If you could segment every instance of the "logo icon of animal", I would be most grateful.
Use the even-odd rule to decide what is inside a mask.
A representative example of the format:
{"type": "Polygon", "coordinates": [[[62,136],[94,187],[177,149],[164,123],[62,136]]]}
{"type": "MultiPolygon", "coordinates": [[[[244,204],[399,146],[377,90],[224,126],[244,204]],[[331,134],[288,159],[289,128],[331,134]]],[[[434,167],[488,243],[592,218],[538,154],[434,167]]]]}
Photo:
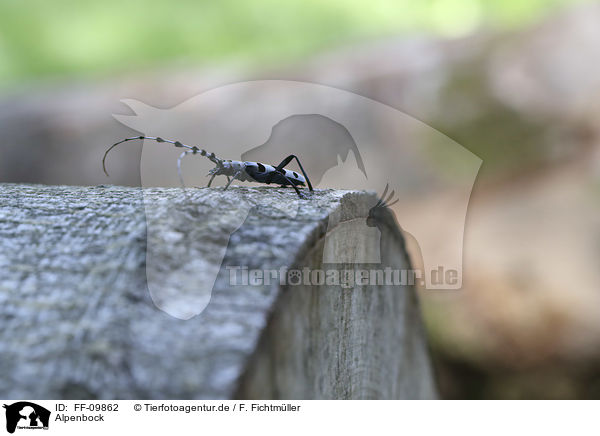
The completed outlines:
{"type": "Polygon", "coordinates": [[[9,433],[14,433],[17,427],[38,428],[42,428],[47,429],[49,426],[49,421],[51,412],[45,408],[34,403],[25,401],[21,401],[8,405],[4,405],[6,417],[6,428],[9,433]]]}

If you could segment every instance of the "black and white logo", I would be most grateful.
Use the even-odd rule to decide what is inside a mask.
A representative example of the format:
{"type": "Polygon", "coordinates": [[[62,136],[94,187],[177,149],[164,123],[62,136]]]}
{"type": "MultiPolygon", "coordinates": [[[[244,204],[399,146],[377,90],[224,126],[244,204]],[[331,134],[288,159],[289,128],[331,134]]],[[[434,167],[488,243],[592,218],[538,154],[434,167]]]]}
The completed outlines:
{"type": "Polygon", "coordinates": [[[14,433],[16,429],[48,429],[50,416],[50,411],[43,407],[31,402],[22,401],[7,405],[2,405],[6,410],[6,430],[10,433],[14,433]]]}

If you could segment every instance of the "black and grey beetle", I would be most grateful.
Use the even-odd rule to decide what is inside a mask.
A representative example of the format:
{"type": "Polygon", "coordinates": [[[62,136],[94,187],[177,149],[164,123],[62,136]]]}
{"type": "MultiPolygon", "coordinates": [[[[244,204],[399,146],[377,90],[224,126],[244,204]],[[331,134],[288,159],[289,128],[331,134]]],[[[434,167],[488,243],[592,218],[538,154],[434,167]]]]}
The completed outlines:
{"type": "Polygon", "coordinates": [[[113,148],[122,143],[133,140],[153,140],[157,142],[164,142],[172,144],[176,147],[189,149],[181,153],[177,162],[178,174],[182,185],[184,185],[181,169],[181,162],[184,157],[189,154],[199,154],[206,157],[217,165],[207,173],[211,176],[207,187],[210,187],[212,182],[217,175],[225,175],[228,181],[224,189],[226,190],[234,180],[247,181],[253,181],[268,184],[275,183],[284,186],[289,186],[293,187],[300,198],[304,198],[297,186],[303,186],[308,185],[310,191],[314,191],[311,183],[298,158],[294,155],[287,156],[279,165],[275,166],[256,162],[229,160],[224,160],[219,158],[213,153],[208,153],[206,150],[193,146],[186,145],[178,141],[167,140],[160,137],[138,136],[124,139],[112,145],[105,153],[102,162],[104,172],[108,176],[106,169],[105,162],[107,155],[113,148]],[[283,168],[295,158],[303,174],[302,174],[283,168]]]}

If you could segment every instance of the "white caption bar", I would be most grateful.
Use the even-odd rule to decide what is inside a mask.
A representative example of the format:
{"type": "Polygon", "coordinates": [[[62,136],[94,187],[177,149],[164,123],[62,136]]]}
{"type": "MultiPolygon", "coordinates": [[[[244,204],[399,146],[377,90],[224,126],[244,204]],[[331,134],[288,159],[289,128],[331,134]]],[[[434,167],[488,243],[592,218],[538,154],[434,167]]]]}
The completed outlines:
{"type": "Polygon", "coordinates": [[[109,432],[140,432],[145,435],[163,435],[170,431],[179,434],[222,434],[299,435],[306,436],[308,432],[322,434],[403,434],[474,435],[539,434],[542,430],[545,435],[584,434],[598,434],[598,425],[595,417],[600,405],[598,401],[418,401],[153,401],[76,401],[4,400],[3,430],[20,436],[33,435],[105,435],[109,432]]]}

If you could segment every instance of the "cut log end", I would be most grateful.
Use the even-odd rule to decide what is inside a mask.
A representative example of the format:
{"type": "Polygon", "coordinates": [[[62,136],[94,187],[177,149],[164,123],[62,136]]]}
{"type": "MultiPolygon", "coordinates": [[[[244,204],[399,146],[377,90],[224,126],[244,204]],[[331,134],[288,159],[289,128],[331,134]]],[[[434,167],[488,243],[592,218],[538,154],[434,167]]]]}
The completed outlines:
{"type": "Polygon", "coordinates": [[[366,218],[377,201],[375,194],[356,191],[317,190],[307,200],[299,199],[292,189],[265,187],[178,189],[174,188],[76,187],[4,184],[0,185],[0,284],[2,329],[0,379],[0,395],[6,398],[94,399],[216,399],[239,398],[287,399],[434,398],[436,394],[423,328],[413,285],[361,281],[362,275],[375,271],[411,269],[401,234],[391,215],[369,225],[366,218]]]}

